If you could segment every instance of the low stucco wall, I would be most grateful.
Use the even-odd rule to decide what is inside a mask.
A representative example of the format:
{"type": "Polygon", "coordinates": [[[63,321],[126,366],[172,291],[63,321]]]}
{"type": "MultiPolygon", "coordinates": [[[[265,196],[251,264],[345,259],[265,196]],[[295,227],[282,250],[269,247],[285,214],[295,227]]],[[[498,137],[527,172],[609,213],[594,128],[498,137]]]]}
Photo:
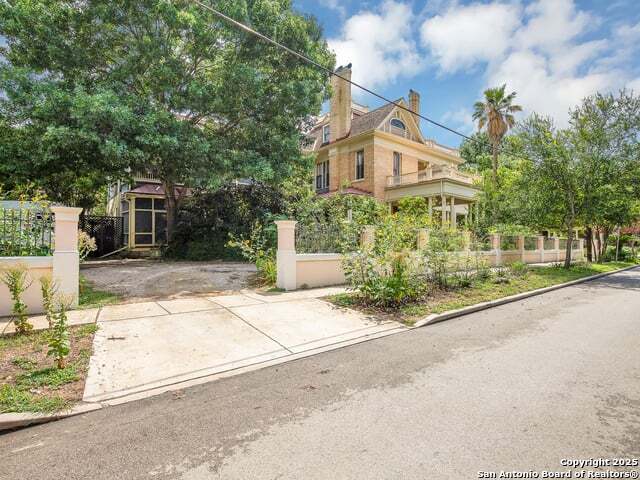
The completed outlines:
{"type": "Polygon", "coordinates": [[[336,254],[296,254],[296,288],[311,288],[345,284],[346,280],[342,266],[342,255],[336,254]]]}
{"type": "MultiPolygon", "coordinates": [[[[53,256],[47,257],[0,257],[0,271],[5,268],[24,266],[27,270],[27,281],[30,285],[23,295],[22,300],[27,306],[29,314],[43,313],[42,299],[39,279],[43,276],[53,276],[53,256]]],[[[4,284],[0,282],[0,317],[11,315],[12,303],[10,292],[4,284]]]]}

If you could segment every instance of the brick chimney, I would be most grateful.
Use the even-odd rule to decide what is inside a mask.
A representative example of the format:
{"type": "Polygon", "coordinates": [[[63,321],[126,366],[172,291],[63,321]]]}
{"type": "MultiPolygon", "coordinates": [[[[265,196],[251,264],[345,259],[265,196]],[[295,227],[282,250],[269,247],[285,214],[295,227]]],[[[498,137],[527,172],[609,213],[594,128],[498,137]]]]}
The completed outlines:
{"type": "MultiPolygon", "coordinates": [[[[420,114],[420,94],[412,89],[409,92],[409,107],[414,113],[420,114]]],[[[417,124],[420,125],[420,118],[416,115],[413,116],[417,124]]]]}
{"type": "MultiPolygon", "coordinates": [[[[330,104],[330,140],[334,141],[345,137],[351,131],[351,107],[352,101],[351,84],[335,75],[331,75],[331,83],[333,92],[330,104]]],[[[345,79],[351,80],[352,70],[352,64],[339,67],[335,72],[345,79]]]]}

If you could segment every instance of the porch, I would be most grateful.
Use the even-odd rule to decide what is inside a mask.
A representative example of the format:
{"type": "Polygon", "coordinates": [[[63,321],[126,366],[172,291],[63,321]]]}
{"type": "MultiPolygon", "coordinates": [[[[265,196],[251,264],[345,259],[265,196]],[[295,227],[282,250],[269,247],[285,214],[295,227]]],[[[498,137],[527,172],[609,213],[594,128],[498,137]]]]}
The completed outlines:
{"type": "Polygon", "coordinates": [[[422,197],[427,199],[430,216],[437,218],[444,224],[448,224],[454,227],[461,222],[465,223],[474,222],[480,214],[477,201],[478,189],[473,185],[475,177],[447,166],[430,166],[415,172],[387,177],[387,181],[385,189],[385,200],[393,209],[400,199],[408,197],[422,197]]]}

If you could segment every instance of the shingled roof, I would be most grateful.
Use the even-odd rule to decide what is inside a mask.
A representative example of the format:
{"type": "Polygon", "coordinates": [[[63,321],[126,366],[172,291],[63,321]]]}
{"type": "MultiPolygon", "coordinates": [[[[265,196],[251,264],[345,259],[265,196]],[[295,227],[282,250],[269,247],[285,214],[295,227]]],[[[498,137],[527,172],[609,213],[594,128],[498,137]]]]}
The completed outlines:
{"type": "MultiPolygon", "coordinates": [[[[347,137],[352,137],[377,128],[391,112],[395,107],[394,103],[389,103],[379,108],[359,116],[355,116],[352,120],[350,133],[347,137]]],[[[398,103],[402,100],[400,99],[395,102],[398,103]]]]}

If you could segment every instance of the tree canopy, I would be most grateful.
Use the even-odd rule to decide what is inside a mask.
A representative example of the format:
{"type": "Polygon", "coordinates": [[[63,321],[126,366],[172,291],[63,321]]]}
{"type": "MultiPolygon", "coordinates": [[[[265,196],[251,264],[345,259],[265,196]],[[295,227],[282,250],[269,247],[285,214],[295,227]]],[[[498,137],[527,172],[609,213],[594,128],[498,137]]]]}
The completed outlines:
{"type": "MultiPolygon", "coordinates": [[[[187,0],[91,0],[81,3],[52,0],[10,0],[0,3],[0,33],[8,39],[2,53],[8,61],[0,66],[0,87],[7,96],[0,101],[0,118],[9,128],[13,146],[1,150],[3,167],[23,181],[34,181],[54,199],[88,206],[91,191],[107,182],[141,170],[161,179],[167,194],[168,210],[174,210],[180,199],[175,194],[175,185],[216,186],[231,178],[246,177],[273,183],[290,176],[295,166],[305,161],[300,152],[300,123],[309,115],[317,113],[327,94],[328,76],[285,52],[229,25],[207,10],[187,0]]],[[[290,0],[211,0],[211,6],[332,68],[334,60],[315,20],[294,13],[290,0]]]]}

